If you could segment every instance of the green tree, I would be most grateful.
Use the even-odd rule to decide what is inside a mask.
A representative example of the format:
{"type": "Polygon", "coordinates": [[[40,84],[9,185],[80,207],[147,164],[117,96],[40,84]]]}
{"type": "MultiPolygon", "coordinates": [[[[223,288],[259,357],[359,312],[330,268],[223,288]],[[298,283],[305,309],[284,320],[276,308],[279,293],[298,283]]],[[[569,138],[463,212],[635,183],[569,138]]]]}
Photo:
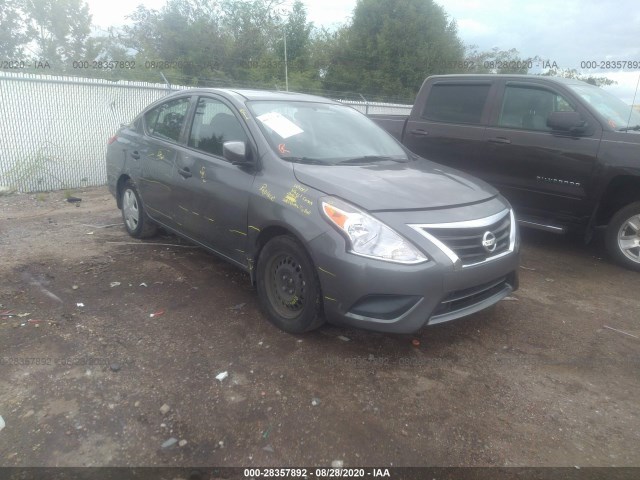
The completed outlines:
{"type": "Polygon", "coordinates": [[[286,34],[286,46],[289,86],[290,90],[303,90],[308,91],[322,88],[319,70],[312,59],[313,36],[314,28],[312,23],[308,22],[306,8],[301,1],[296,0],[286,18],[277,33],[280,37],[275,46],[276,65],[280,68],[278,74],[284,74],[284,38],[286,34]]]}
{"type": "Polygon", "coordinates": [[[110,62],[111,68],[88,69],[76,70],[75,73],[84,77],[95,77],[113,80],[145,80],[142,70],[135,68],[135,57],[123,42],[121,31],[114,27],[110,27],[105,34],[93,36],[89,37],[86,44],[86,52],[85,56],[88,61],[96,61],[105,63],[110,62]]]}
{"type": "Polygon", "coordinates": [[[137,64],[149,66],[154,62],[169,65],[165,68],[149,67],[146,71],[147,76],[159,80],[161,71],[173,83],[210,85],[215,84],[228,84],[232,78],[235,86],[264,85],[273,87],[278,79],[284,83],[284,69],[280,72],[277,63],[284,60],[277,55],[276,47],[282,38],[284,20],[283,12],[279,7],[281,1],[259,0],[223,0],[219,3],[205,0],[169,0],[159,12],[140,5],[131,17],[133,24],[124,29],[124,45],[136,51],[137,64]]]}
{"type": "Polygon", "coordinates": [[[281,6],[283,0],[223,0],[222,5],[223,14],[222,25],[229,48],[228,55],[223,67],[225,71],[238,82],[249,82],[272,88],[279,84],[284,85],[284,58],[279,53],[277,47],[282,44],[284,29],[284,10],[281,6]]]}
{"type": "Polygon", "coordinates": [[[73,60],[86,60],[87,42],[91,29],[91,17],[87,3],[80,0],[24,0],[23,13],[27,19],[27,30],[29,34],[29,41],[36,45],[36,54],[39,59],[51,63],[56,71],[70,70],[73,60]]]}
{"type": "Polygon", "coordinates": [[[606,77],[580,73],[575,69],[551,69],[541,74],[544,76],[554,76],[572,79],[577,79],[596,86],[612,85],[617,83],[616,81],[606,77]]]}
{"type": "Polygon", "coordinates": [[[0,31],[0,58],[8,60],[20,60],[24,58],[25,54],[25,46],[30,40],[33,33],[25,18],[25,0],[0,0],[0,31]]]}
{"type": "Polygon", "coordinates": [[[140,4],[130,18],[134,24],[123,28],[121,39],[122,45],[127,49],[134,50],[138,74],[143,79],[156,82],[162,82],[161,72],[173,83],[182,84],[198,84],[202,78],[215,76],[221,59],[224,59],[227,45],[221,35],[220,20],[220,12],[216,5],[204,0],[169,0],[160,11],[149,9],[140,4]]]}
{"type": "Polygon", "coordinates": [[[313,30],[313,24],[307,21],[307,17],[306,8],[300,0],[296,0],[284,26],[287,38],[287,55],[289,60],[294,63],[298,60],[302,61],[303,66],[308,58],[308,53],[311,37],[311,33],[313,30]]]}
{"type": "Polygon", "coordinates": [[[91,28],[91,17],[87,3],[80,0],[0,0],[0,57],[8,59],[23,59],[32,58],[50,65],[49,72],[61,73],[71,71],[73,60],[87,60],[86,56],[91,28]]]}
{"type": "Polygon", "coordinates": [[[464,48],[458,35],[455,21],[449,20],[443,8],[432,0],[400,0],[392,2],[384,0],[359,0],[354,10],[352,22],[341,30],[335,41],[332,62],[327,71],[324,82],[326,87],[335,90],[351,90],[357,92],[365,92],[386,97],[396,96],[412,99],[427,75],[444,73],[451,64],[462,61],[464,48]]]}
{"type": "Polygon", "coordinates": [[[522,57],[517,49],[501,50],[497,47],[487,51],[479,51],[477,45],[471,45],[466,47],[466,52],[465,57],[466,65],[463,65],[464,73],[483,73],[506,74],[527,74],[531,66],[538,60],[538,56],[532,57],[522,57]]]}
{"type": "Polygon", "coordinates": [[[331,64],[332,54],[335,50],[334,44],[337,35],[335,31],[330,31],[324,28],[311,28],[306,46],[304,50],[304,55],[299,55],[292,64],[290,61],[289,76],[289,84],[291,90],[297,90],[315,94],[331,94],[324,89],[323,81],[331,64]]]}

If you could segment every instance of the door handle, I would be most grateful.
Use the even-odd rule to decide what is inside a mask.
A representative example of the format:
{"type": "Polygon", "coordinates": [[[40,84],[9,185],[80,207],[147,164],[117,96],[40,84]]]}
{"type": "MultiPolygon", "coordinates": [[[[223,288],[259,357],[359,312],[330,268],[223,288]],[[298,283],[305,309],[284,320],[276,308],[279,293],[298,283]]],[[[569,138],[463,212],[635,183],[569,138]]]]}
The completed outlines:
{"type": "Polygon", "coordinates": [[[131,153],[131,157],[136,160],[140,159],[140,155],[138,151],[134,151],[132,152],[131,153]]]}
{"type": "Polygon", "coordinates": [[[412,135],[419,136],[427,136],[428,134],[428,132],[424,130],[420,129],[415,129],[417,130],[413,130],[410,132],[412,135]]]}
{"type": "Polygon", "coordinates": [[[192,177],[192,173],[191,173],[189,168],[187,167],[178,170],[178,172],[182,177],[186,179],[187,178],[192,177]]]}
{"type": "Polygon", "coordinates": [[[493,138],[489,138],[487,141],[491,143],[502,144],[511,144],[511,140],[503,137],[497,137],[493,138]]]}

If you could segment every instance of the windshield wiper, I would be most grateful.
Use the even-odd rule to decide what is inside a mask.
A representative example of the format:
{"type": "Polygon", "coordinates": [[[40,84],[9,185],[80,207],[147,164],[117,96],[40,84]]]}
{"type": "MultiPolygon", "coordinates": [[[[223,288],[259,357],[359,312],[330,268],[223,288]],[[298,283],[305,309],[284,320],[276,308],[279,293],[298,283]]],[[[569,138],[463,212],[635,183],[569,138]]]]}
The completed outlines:
{"type": "Polygon", "coordinates": [[[624,127],[617,130],[621,132],[632,131],[640,131],[640,124],[632,126],[626,127],[624,127]]]}
{"type": "Polygon", "coordinates": [[[366,155],[367,156],[357,157],[353,158],[344,160],[338,162],[338,164],[365,164],[377,162],[382,161],[391,161],[399,163],[406,163],[409,161],[405,159],[400,159],[388,156],[366,155]]]}
{"type": "Polygon", "coordinates": [[[289,162],[298,163],[318,165],[328,165],[328,163],[316,158],[306,157],[302,156],[304,157],[279,157],[282,159],[289,162]]]}

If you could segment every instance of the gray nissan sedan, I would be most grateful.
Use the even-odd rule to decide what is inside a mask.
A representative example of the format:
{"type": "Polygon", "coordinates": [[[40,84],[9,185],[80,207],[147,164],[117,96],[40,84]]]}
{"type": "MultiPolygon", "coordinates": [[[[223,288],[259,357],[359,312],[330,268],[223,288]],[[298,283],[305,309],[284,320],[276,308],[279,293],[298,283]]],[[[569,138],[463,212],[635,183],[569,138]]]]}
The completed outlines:
{"type": "Polygon", "coordinates": [[[472,177],[416,156],[362,114],[347,106],[319,97],[291,93],[242,90],[196,89],[174,93],[151,105],[109,140],[107,155],[108,182],[129,234],[137,239],[154,235],[158,226],[182,236],[246,270],[256,288],[264,314],[276,326],[292,334],[309,331],[327,322],[387,332],[411,333],[425,326],[456,319],[490,307],[518,287],[519,237],[511,206],[494,188],[472,177]]]}

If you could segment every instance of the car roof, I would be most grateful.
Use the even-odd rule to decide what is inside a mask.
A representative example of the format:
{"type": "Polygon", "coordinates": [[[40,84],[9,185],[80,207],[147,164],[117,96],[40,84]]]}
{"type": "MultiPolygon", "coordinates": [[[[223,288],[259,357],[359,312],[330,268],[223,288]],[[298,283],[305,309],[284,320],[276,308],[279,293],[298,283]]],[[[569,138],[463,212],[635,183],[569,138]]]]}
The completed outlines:
{"type": "Polygon", "coordinates": [[[191,94],[204,94],[208,93],[215,94],[219,94],[228,97],[232,97],[240,101],[265,100],[298,101],[328,103],[339,103],[324,97],[294,92],[284,91],[272,91],[264,90],[242,89],[210,88],[195,88],[182,90],[172,95],[191,94]]]}
{"type": "Polygon", "coordinates": [[[589,85],[588,83],[580,80],[560,77],[539,75],[521,74],[453,74],[449,75],[434,75],[428,78],[445,80],[447,79],[454,80],[465,79],[474,80],[501,79],[520,81],[542,81],[567,85],[589,85]]]}

